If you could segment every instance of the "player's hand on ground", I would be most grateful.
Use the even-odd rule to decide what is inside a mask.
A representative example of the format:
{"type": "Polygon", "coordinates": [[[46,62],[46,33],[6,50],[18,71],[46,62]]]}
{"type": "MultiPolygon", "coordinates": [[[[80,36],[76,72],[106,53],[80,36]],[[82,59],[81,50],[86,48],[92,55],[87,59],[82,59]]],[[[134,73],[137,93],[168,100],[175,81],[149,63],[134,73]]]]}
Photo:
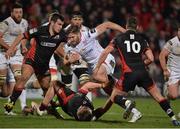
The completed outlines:
{"type": "Polygon", "coordinates": [[[167,69],[163,71],[164,79],[165,81],[169,81],[168,80],[170,76],[170,73],[167,69]]]}

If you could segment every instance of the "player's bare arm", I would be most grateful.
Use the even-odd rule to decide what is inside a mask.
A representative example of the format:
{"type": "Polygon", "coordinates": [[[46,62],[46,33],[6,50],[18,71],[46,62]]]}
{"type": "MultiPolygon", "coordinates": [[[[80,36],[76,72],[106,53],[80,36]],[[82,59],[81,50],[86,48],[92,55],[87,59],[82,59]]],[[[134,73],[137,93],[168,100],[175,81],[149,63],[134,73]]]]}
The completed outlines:
{"type": "Polygon", "coordinates": [[[64,49],[64,43],[61,43],[58,47],[54,52],[55,53],[60,57],[64,58],[65,54],[64,49]]]}
{"type": "Polygon", "coordinates": [[[159,56],[160,63],[163,70],[163,72],[165,80],[167,80],[170,75],[170,74],[167,68],[166,62],[166,58],[170,53],[167,49],[163,48],[159,56]]]}
{"type": "Polygon", "coordinates": [[[101,55],[98,61],[98,64],[97,64],[95,69],[96,71],[97,72],[102,63],[105,61],[109,53],[111,53],[114,49],[115,48],[111,45],[108,45],[104,50],[101,55]]]}
{"type": "Polygon", "coordinates": [[[98,35],[102,34],[103,33],[107,30],[109,29],[116,30],[120,32],[125,32],[126,30],[124,28],[117,24],[112,22],[106,22],[104,23],[103,23],[97,26],[96,29],[98,33],[98,35]]]}
{"type": "Polygon", "coordinates": [[[23,39],[21,42],[22,54],[26,54],[28,50],[26,46],[27,39],[23,39]]]}
{"type": "Polygon", "coordinates": [[[0,47],[1,45],[4,49],[8,50],[10,46],[6,43],[4,41],[2,38],[5,32],[7,31],[8,27],[4,22],[1,22],[0,25],[0,47]]]}
{"type": "Polygon", "coordinates": [[[16,46],[21,43],[19,42],[25,37],[23,36],[25,35],[22,34],[18,35],[18,36],[14,41],[11,46],[7,51],[6,53],[6,57],[9,57],[13,55],[16,49],[16,46]]]}
{"type": "Polygon", "coordinates": [[[154,60],[154,57],[151,49],[147,49],[145,52],[145,54],[147,57],[148,58],[144,60],[144,63],[147,65],[151,64],[154,60]]]}

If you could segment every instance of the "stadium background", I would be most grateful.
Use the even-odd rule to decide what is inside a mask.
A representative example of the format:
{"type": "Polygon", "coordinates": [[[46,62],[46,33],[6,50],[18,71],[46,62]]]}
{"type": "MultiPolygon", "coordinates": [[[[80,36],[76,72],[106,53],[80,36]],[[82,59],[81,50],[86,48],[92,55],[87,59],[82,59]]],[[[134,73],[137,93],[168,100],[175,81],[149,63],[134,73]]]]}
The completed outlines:
{"type": "MultiPolygon", "coordinates": [[[[153,51],[155,58],[155,62],[149,66],[149,71],[151,75],[160,89],[163,90],[164,80],[163,81],[162,71],[159,63],[159,59],[158,59],[160,51],[167,40],[173,37],[176,33],[176,25],[180,20],[180,0],[15,0],[18,2],[22,3],[24,11],[24,18],[28,20],[29,24],[29,28],[37,27],[39,25],[47,21],[48,14],[52,12],[54,9],[58,10],[61,14],[65,16],[65,25],[68,25],[70,21],[70,14],[74,11],[82,11],[84,15],[84,25],[85,25],[91,28],[103,22],[108,21],[112,21],[125,27],[126,18],[132,15],[137,17],[139,21],[139,25],[141,26],[141,31],[145,36],[149,42],[150,47],[153,51]]],[[[12,5],[15,1],[13,0],[0,0],[0,22],[6,18],[10,15],[10,9],[12,5]]],[[[112,31],[108,31],[100,36],[99,41],[104,48],[110,40],[117,34],[112,31]]],[[[146,96],[148,95],[144,90],[137,88],[133,95],[146,96]]],[[[37,92],[41,92],[36,90],[28,90],[28,97],[34,97],[32,96],[41,97],[37,92]],[[31,95],[37,93],[37,95],[31,95]]],[[[114,52],[114,55],[118,63],[115,71],[119,71],[120,66],[120,62],[118,58],[114,52]]],[[[116,76],[120,76],[120,73],[116,72],[116,76]]]]}

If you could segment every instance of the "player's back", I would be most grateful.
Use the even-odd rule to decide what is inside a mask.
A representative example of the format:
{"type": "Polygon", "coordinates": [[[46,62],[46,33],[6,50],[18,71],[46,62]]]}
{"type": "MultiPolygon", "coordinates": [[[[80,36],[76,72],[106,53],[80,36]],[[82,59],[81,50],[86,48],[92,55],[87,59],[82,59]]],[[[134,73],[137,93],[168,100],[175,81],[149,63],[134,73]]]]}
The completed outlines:
{"type": "Polygon", "coordinates": [[[127,32],[118,36],[114,39],[115,43],[116,46],[119,52],[122,63],[122,65],[124,72],[129,72],[135,70],[141,69],[145,69],[145,66],[142,59],[142,55],[145,50],[148,46],[146,41],[141,34],[134,32],[136,31],[128,30],[127,32]]]}

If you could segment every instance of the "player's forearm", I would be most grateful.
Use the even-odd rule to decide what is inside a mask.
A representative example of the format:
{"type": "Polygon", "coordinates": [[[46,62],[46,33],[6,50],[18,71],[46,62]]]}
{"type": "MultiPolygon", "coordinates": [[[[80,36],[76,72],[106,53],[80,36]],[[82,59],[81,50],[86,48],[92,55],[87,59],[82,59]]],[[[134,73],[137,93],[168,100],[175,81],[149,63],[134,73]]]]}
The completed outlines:
{"type": "Polygon", "coordinates": [[[104,51],[103,54],[102,52],[99,58],[98,62],[96,66],[96,68],[99,68],[105,61],[109,53],[108,53],[104,51]]]}
{"type": "Polygon", "coordinates": [[[148,65],[152,63],[152,61],[148,59],[145,59],[144,62],[145,65],[148,65]]]}
{"type": "Polygon", "coordinates": [[[4,42],[4,41],[1,37],[0,40],[0,47],[1,45],[4,49],[8,50],[10,46],[4,42]]]}
{"type": "Polygon", "coordinates": [[[104,85],[100,83],[88,82],[82,86],[81,89],[85,91],[91,91],[98,88],[102,88],[104,85]]]}
{"type": "Polygon", "coordinates": [[[109,29],[116,30],[121,32],[125,32],[126,30],[124,28],[117,24],[112,22],[107,22],[106,24],[106,28],[109,29]]]}
{"type": "Polygon", "coordinates": [[[26,47],[26,45],[27,39],[23,39],[21,42],[22,47],[26,47]]]}
{"type": "Polygon", "coordinates": [[[159,60],[162,68],[164,72],[166,69],[167,71],[166,58],[163,54],[162,54],[159,55],[159,60]]]}
{"type": "Polygon", "coordinates": [[[24,38],[24,35],[22,34],[18,35],[17,37],[12,44],[11,47],[12,48],[14,49],[17,45],[21,43],[20,41],[24,38]]]}

